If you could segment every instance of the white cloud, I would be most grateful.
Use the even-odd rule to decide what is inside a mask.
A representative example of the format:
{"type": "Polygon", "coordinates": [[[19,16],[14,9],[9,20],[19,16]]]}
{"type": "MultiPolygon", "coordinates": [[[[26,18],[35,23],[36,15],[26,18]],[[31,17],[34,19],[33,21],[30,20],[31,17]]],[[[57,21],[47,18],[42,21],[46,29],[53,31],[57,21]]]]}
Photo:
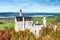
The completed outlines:
{"type": "MultiPolygon", "coordinates": [[[[6,2],[1,2],[0,5],[0,12],[19,12],[20,8],[24,11],[22,12],[60,12],[60,6],[50,6],[42,5],[34,2],[28,1],[30,2],[23,2],[25,3],[21,2],[23,3],[18,3],[13,5],[10,3],[7,4],[6,2]]],[[[15,0],[15,2],[21,1],[19,0],[15,0]]],[[[22,1],[24,0],[20,0],[22,1]]]]}

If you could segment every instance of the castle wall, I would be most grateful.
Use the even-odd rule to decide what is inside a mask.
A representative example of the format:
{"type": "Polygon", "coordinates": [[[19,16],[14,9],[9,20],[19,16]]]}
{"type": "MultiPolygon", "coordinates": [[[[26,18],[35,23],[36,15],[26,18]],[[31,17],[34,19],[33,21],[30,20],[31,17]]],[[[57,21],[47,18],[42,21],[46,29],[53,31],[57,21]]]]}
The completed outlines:
{"type": "MultiPolygon", "coordinates": [[[[18,30],[22,30],[23,28],[23,21],[17,21],[19,22],[15,22],[15,26],[17,29],[18,30]]],[[[32,23],[31,22],[33,21],[25,21],[24,24],[24,29],[31,29],[32,27],[32,23]]]]}
{"type": "Polygon", "coordinates": [[[23,22],[16,22],[15,24],[15,28],[17,32],[18,32],[18,31],[23,29],[23,22]]]}
{"type": "Polygon", "coordinates": [[[32,21],[25,21],[25,28],[27,29],[31,29],[32,27],[32,21]]]}
{"type": "MultiPolygon", "coordinates": [[[[25,22],[24,26],[25,28],[24,29],[28,29],[32,32],[33,32],[34,35],[39,36],[40,30],[42,26],[43,28],[43,25],[36,25],[34,24],[33,26],[32,21],[25,21],[24,24],[25,22]]],[[[23,21],[18,21],[17,23],[16,21],[15,28],[17,32],[21,30],[23,30],[23,25],[23,21]]]]}

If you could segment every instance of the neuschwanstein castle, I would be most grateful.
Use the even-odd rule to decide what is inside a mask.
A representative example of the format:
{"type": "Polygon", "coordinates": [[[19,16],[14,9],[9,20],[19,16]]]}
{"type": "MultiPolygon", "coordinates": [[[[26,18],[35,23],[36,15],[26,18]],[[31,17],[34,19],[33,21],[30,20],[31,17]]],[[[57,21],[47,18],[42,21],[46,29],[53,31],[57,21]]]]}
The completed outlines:
{"type": "Polygon", "coordinates": [[[32,32],[33,32],[34,35],[39,36],[39,32],[41,28],[42,27],[46,27],[46,17],[44,15],[43,20],[43,24],[38,24],[38,20],[35,24],[33,24],[32,17],[25,16],[22,14],[22,10],[20,10],[20,16],[17,16],[15,19],[15,29],[17,33],[18,31],[28,29],[32,32]]]}

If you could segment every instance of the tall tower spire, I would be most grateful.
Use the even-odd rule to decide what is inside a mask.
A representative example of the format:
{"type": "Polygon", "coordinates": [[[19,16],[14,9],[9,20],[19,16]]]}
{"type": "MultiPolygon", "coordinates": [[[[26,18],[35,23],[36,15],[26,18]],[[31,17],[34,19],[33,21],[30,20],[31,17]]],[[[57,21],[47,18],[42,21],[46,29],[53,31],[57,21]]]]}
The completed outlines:
{"type": "Polygon", "coordinates": [[[20,16],[23,16],[22,11],[20,8],[20,16]]]}

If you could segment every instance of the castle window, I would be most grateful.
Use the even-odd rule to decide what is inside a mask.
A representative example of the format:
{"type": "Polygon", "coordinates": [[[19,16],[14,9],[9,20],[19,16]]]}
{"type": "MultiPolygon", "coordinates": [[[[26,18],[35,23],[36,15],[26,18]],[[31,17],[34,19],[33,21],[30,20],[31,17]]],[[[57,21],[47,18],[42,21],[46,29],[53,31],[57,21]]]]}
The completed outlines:
{"type": "Polygon", "coordinates": [[[30,17],[25,17],[25,21],[31,21],[33,19],[30,17]]]}
{"type": "Polygon", "coordinates": [[[17,21],[23,21],[23,17],[17,17],[17,21]]]}

